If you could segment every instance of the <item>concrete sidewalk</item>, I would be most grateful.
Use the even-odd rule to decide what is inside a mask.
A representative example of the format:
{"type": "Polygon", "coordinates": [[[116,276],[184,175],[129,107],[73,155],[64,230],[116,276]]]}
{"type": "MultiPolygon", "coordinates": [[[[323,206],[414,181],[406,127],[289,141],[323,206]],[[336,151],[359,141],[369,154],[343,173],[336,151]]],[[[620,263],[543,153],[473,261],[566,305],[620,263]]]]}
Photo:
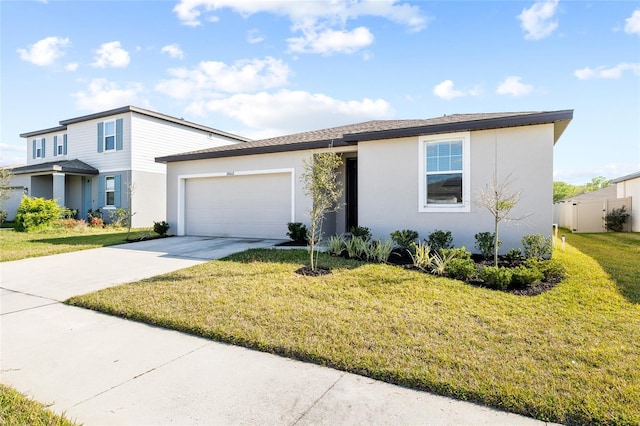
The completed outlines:
{"type": "Polygon", "coordinates": [[[151,425],[170,424],[437,424],[476,424],[534,425],[542,422],[468,403],[396,386],[335,370],[233,346],[61,304],[68,296],[181,268],[250,246],[270,246],[273,242],[171,238],[164,242],[139,243],[109,248],[0,264],[2,279],[0,298],[1,316],[0,381],[46,404],[56,411],[85,424],[151,425]],[[109,265],[118,265],[118,273],[109,270],[109,265]],[[55,267],[54,272],[42,270],[55,267]]]}

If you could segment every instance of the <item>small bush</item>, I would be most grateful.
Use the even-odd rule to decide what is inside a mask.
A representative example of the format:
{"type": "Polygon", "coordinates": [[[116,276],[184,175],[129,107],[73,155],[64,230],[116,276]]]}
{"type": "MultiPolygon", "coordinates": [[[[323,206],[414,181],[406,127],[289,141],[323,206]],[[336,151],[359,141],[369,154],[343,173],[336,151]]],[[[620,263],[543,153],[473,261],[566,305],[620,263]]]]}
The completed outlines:
{"type": "Polygon", "coordinates": [[[308,243],[308,231],[307,227],[303,223],[297,222],[290,222],[286,225],[288,226],[288,231],[286,234],[291,240],[297,243],[308,243]]]}
{"type": "Polygon", "coordinates": [[[114,227],[124,227],[128,226],[129,216],[129,212],[130,212],[128,208],[119,207],[114,210],[109,210],[109,219],[111,223],[114,227]]]}
{"type": "Polygon", "coordinates": [[[451,255],[452,259],[460,259],[464,260],[471,259],[472,253],[466,250],[464,246],[460,248],[441,249],[440,252],[443,256],[447,256],[451,255]]]}
{"type": "Polygon", "coordinates": [[[411,230],[404,229],[406,230],[396,230],[390,234],[392,240],[398,248],[409,249],[419,236],[418,232],[411,230]]]}
{"type": "Polygon", "coordinates": [[[444,249],[449,249],[453,247],[453,240],[452,235],[450,231],[435,230],[428,237],[427,241],[432,250],[437,251],[444,249]]]}
{"type": "Polygon", "coordinates": [[[332,236],[328,238],[326,246],[327,253],[334,256],[341,256],[345,250],[345,238],[342,236],[332,236]]]}
{"type": "Polygon", "coordinates": [[[348,257],[354,259],[362,259],[366,258],[367,241],[362,237],[353,237],[345,240],[345,247],[348,257]]]}
{"type": "Polygon", "coordinates": [[[61,209],[58,205],[55,200],[46,200],[43,198],[37,198],[24,196],[21,201],[16,213],[15,221],[16,225],[15,230],[22,232],[26,232],[48,227],[54,225],[60,216],[61,209]]]}
{"type": "Polygon", "coordinates": [[[412,250],[409,250],[414,266],[419,268],[424,269],[428,268],[431,264],[433,258],[430,246],[424,242],[417,243],[419,244],[414,243],[412,246],[412,250]]]}
{"type": "Polygon", "coordinates": [[[430,268],[431,272],[435,274],[440,276],[445,275],[449,262],[453,259],[456,253],[450,251],[446,254],[439,252],[434,252],[431,261],[430,268]]]}
{"type": "Polygon", "coordinates": [[[367,227],[358,226],[356,227],[352,227],[350,230],[352,237],[356,237],[361,238],[367,241],[371,239],[372,235],[369,228],[367,227]]]}
{"type": "MultiPolygon", "coordinates": [[[[487,232],[482,232],[475,234],[476,248],[485,259],[491,258],[494,253],[494,243],[495,237],[493,233],[487,232]]],[[[499,239],[497,243],[498,249],[501,245],[501,241],[499,239]]]]}
{"type": "Polygon", "coordinates": [[[519,248],[512,248],[507,252],[506,256],[507,260],[511,261],[512,262],[518,261],[522,259],[522,250],[519,248]]]}
{"type": "Polygon", "coordinates": [[[473,277],[477,272],[477,270],[474,261],[470,259],[454,258],[448,262],[446,266],[445,271],[448,276],[454,279],[466,281],[473,277]]]}
{"type": "Polygon", "coordinates": [[[102,218],[98,217],[91,217],[90,221],[89,222],[89,226],[99,228],[103,228],[104,226],[104,222],[102,218]]]}
{"type": "Polygon", "coordinates": [[[618,232],[622,232],[625,224],[630,215],[626,210],[626,206],[622,206],[622,207],[618,209],[614,209],[610,212],[606,214],[605,219],[605,226],[608,231],[618,232]]]}
{"type": "Polygon", "coordinates": [[[498,290],[506,290],[509,286],[511,281],[512,273],[510,269],[503,267],[488,266],[481,269],[479,274],[479,278],[483,280],[486,287],[492,288],[498,290]]]}
{"type": "Polygon", "coordinates": [[[392,251],[393,246],[391,241],[387,240],[383,242],[380,240],[373,241],[371,240],[366,243],[365,247],[365,251],[366,259],[373,262],[386,263],[392,251]]]}
{"type": "Polygon", "coordinates": [[[564,273],[564,269],[560,263],[553,259],[549,260],[533,259],[529,259],[525,262],[525,266],[531,269],[536,269],[540,271],[544,276],[546,280],[563,277],[564,273]]]}
{"type": "Polygon", "coordinates": [[[75,218],[77,214],[77,210],[73,210],[66,207],[62,207],[60,213],[60,219],[73,219],[75,218]]]}
{"type": "Polygon", "coordinates": [[[6,220],[8,216],[8,214],[6,210],[0,210],[0,224],[4,223],[6,220]]]}
{"type": "Polygon", "coordinates": [[[524,249],[524,256],[528,259],[539,259],[550,258],[552,251],[552,242],[550,236],[546,237],[540,234],[534,234],[530,235],[526,235],[522,238],[522,242],[524,249]]]}
{"type": "Polygon", "coordinates": [[[95,217],[96,218],[102,219],[102,213],[99,208],[95,210],[89,209],[87,213],[87,221],[91,222],[91,219],[95,217]]]}
{"type": "Polygon", "coordinates": [[[154,232],[161,236],[165,236],[170,228],[170,226],[168,222],[164,221],[156,222],[154,220],[153,225],[154,232]]]}
{"type": "Polygon", "coordinates": [[[544,278],[544,274],[540,270],[536,268],[530,268],[523,266],[519,266],[511,269],[511,287],[521,288],[526,287],[539,282],[544,278]]]}

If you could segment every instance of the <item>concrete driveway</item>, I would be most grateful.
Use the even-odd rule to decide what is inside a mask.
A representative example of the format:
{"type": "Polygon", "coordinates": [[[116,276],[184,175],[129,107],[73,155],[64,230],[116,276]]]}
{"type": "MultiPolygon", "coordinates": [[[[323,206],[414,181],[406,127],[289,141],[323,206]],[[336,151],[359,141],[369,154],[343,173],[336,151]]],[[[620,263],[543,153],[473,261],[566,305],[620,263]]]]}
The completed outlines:
{"type": "Polygon", "coordinates": [[[1,316],[0,381],[48,405],[53,410],[85,424],[151,425],[172,424],[266,424],[282,425],[328,424],[486,424],[523,425],[543,424],[534,420],[472,404],[399,387],[335,370],[215,342],[62,304],[68,297],[190,266],[252,247],[269,247],[274,241],[176,237],[165,239],[11,262],[1,263],[0,308],[1,316]]]}

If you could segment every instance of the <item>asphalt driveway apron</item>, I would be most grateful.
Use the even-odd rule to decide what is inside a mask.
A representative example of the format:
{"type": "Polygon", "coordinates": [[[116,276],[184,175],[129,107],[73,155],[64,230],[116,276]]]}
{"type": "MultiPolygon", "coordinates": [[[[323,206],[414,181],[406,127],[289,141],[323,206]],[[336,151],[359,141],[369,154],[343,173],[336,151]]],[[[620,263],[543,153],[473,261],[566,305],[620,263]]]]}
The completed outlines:
{"type": "Polygon", "coordinates": [[[173,424],[273,424],[277,425],[312,424],[488,424],[543,424],[531,419],[477,405],[400,387],[331,369],[237,347],[65,305],[60,302],[69,297],[191,266],[249,248],[273,246],[274,240],[219,239],[187,237],[164,239],[4,263],[0,263],[0,381],[47,405],[54,411],[85,424],[150,425],[173,424]]]}

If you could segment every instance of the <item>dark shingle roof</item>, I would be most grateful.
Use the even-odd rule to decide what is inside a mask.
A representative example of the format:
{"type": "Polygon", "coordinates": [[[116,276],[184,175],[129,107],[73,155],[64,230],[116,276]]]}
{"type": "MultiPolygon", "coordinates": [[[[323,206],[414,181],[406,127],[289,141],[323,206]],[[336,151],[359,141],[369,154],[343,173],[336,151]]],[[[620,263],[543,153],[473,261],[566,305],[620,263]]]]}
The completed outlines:
{"type": "Polygon", "coordinates": [[[55,161],[18,167],[12,169],[12,173],[17,175],[22,174],[57,172],[81,175],[99,175],[99,170],[79,160],[75,159],[73,160],[69,160],[55,161]]]}
{"type": "Polygon", "coordinates": [[[573,116],[573,110],[545,112],[514,112],[467,114],[456,114],[427,119],[389,120],[378,120],[306,132],[253,141],[235,145],[228,145],[157,158],[156,161],[164,163],[199,159],[223,157],[323,148],[329,146],[344,146],[372,140],[462,131],[478,130],[548,123],[564,122],[555,138],[557,139],[573,116]]]}

